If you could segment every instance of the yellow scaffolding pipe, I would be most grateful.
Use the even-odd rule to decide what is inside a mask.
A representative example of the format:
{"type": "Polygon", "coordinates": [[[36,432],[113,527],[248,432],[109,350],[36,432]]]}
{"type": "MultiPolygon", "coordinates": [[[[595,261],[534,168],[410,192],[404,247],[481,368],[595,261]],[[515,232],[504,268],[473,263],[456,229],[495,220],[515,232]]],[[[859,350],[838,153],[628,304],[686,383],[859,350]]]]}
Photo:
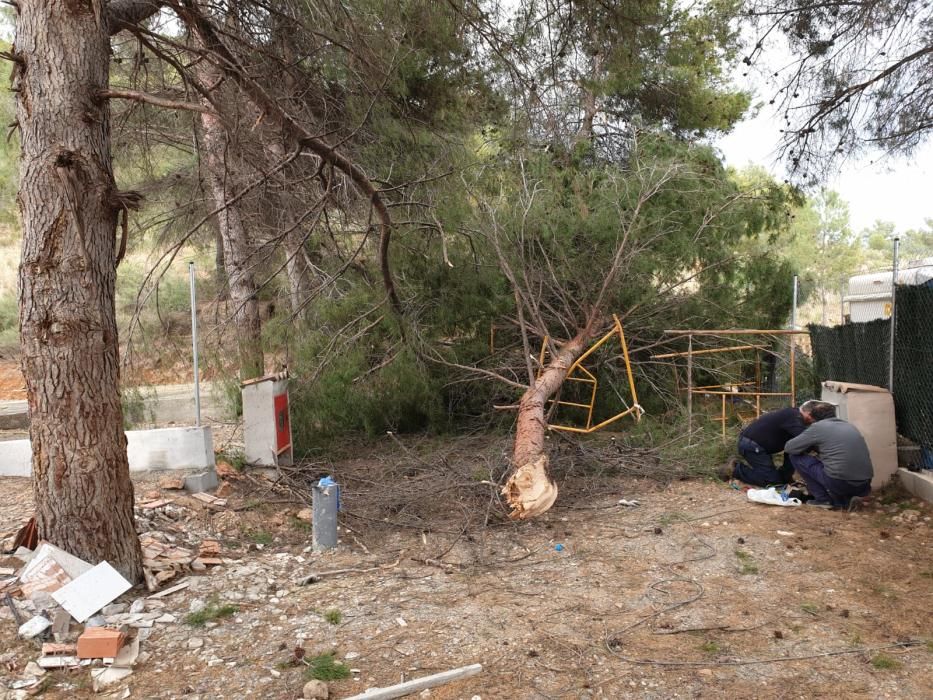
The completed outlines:
{"type": "MultiPolygon", "coordinates": [[[[643,410],[638,403],[631,363],[622,325],[617,316],[613,315],[614,327],[588,349],[568,368],[565,380],[589,383],[593,384],[589,404],[551,399],[549,403],[587,409],[586,428],[553,424],[548,424],[549,429],[586,434],[594,432],[630,414],[634,414],[636,421],[640,421],[643,410]],[[598,379],[581,363],[617,333],[619,337],[633,404],[631,408],[607,419],[596,425],[592,425],[592,419],[598,387],[598,379]],[[570,375],[578,371],[586,375],[585,377],[575,377],[570,375]]],[[[539,357],[539,376],[544,363],[548,337],[544,337],[539,357]]]]}

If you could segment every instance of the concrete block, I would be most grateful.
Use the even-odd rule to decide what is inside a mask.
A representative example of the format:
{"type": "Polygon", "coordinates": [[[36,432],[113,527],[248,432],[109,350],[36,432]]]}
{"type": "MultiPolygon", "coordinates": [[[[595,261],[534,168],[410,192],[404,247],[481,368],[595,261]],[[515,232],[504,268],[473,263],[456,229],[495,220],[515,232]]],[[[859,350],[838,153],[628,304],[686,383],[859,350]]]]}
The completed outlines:
{"type": "Polygon", "coordinates": [[[29,439],[19,439],[0,442],[0,476],[13,476],[26,477],[31,475],[31,447],[29,439]]]}
{"type": "Polygon", "coordinates": [[[219,483],[217,475],[215,470],[212,468],[208,470],[186,476],[184,482],[185,490],[191,493],[196,493],[208,491],[216,489],[219,483]]]}
{"type": "Polygon", "coordinates": [[[28,430],[29,425],[28,408],[27,401],[23,400],[6,400],[0,402],[0,430],[28,430]]]}
{"type": "Polygon", "coordinates": [[[911,472],[902,468],[898,470],[898,474],[901,484],[912,494],[928,502],[933,503],[933,473],[929,470],[924,470],[920,472],[911,472]]]}
{"type": "MultiPolygon", "coordinates": [[[[127,449],[130,471],[137,472],[156,470],[214,470],[214,456],[211,430],[209,426],[126,431],[127,449]]],[[[0,476],[31,476],[31,445],[28,439],[0,441],[0,476]]]]}
{"type": "Polygon", "coordinates": [[[145,430],[131,430],[126,432],[128,444],[128,455],[131,471],[143,471],[173,469],[202,469],[214,467],[214,456],[210,426],[182,427],[145,430]]]}

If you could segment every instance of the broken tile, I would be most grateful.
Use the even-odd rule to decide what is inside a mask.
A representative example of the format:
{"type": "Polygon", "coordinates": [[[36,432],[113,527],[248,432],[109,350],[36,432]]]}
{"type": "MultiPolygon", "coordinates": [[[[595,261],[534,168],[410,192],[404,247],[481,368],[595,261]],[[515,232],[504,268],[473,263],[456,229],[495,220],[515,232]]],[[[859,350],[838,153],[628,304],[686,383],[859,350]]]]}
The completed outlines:
{"type": "Polygon", "coordinates": [[[174,502],[174,499],[165,499],[157,498],[159,499],[148,501],[142,502],[136,505],[140,508],[151,510],[163,507],[170,504],[174,502]]]}
{"type": "Polygon", "coordinates": [[[164,476],[159,479],[158,484],[160,488],[168,490],[184,490],[184,479],[180,477],[168,476],[164,476]]]}
{"type": "Polygon", "coordinates": [[[199,556],[214,557],[218,556],[220,553],[220,543],[216,540],[205,540],[201,542],[199,549],[199,556]]]}
{"type": "Polygon", "coordinates": [[[133,673],[132,669],[126,668],[109,667],[105,668],[96,668],[91,670],[91,675],[94,691],[96,692],[103,688],[116,683],[124,679],[133,673]]]}
{"type": "Polygon", "coordinates": [[[43,643],[42,648],[42,655],[47,656],[65,655],[69,656],[76,655],[77,651],[76,645],[72,643],[43,643]]]}
{"type": "Polygon", "coordinates": [[[196,499],[212,507],[222,508],[227,505],[227,500],[213,496],[213,495],[202,492],[192,493],[191,497],[196,499]]]}
{"type": "Polygon", "coordinates": [[[56,641],[61,642],[68,637],[70,630],[70,626],[71,616],[67,611],[61,608],[57,608],[52,618],[51,632],[56,641]]]}
{"type": "Polygon", "coordinates": [[[71,579],[75,579],[93,568],[91,564],[72,555],[62,549],[47,542],[42,542],[31,556],[19,578],[28,577],[33,567],[37,566],[47,557],[53,558],[71,579]]]}
{"type": "Polygon", "coordinates": [[[190,583],[189,581],[183,581],[178,584],[149,596],[149,600],[162,598],[171,594],[189,587],[190,583]]]}
{"type": "Polygon", "coordinates": [[[35,559],[28,565],[26,570],[20,578],[20,587],[24,597],[31,600],[41,593],[49,594],[59,589],[71,581],[72,579],[58,563],[50,555],[40,559],[35,559]]]}
{"type": "Polygon", "coordinates": [[[104,561],[53,593],[52,597],[78,621],[82,622],[131,588],[132,584],[120,575],[108,562],[104,561]]]}

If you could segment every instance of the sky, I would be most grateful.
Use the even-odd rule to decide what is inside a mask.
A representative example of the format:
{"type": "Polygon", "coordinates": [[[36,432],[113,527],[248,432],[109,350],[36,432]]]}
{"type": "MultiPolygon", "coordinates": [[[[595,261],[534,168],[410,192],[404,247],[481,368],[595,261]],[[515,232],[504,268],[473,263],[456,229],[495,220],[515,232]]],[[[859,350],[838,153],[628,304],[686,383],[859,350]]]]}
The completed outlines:
{"type": "MultiPolygon", "coordinates": [[[[856,232],[869,227],[877,220],[895,223],[895,234],[909,229],[925,228],[924,219],[933,217],[933,139],[930,139],[910,157],[888,157],[879,162],[871,162],[877,155],[869,154],[858,160],[848,161],[841,166],[839,171],[824,182],[824,187],[837,191],[849,204],[851,229],[856,232]]],[[[728,165],[738,168],[751,164],[760,165],[781,181],[787,173],[777,155],[783,125],[778,106],[767,105],[776,88],[769,76],[776,67],[780,70],[794,62],[784,39],[777,37],[766,47],[754,70],[749,70],[747,76],[735,81],[737,87],[752,93],[752,104],[761,103],[757,115],[740,123],[729,133],[715,142],[728,165]]],[[[749,33],[745,40],[750,44],[754,37],[749,33]]]]}
{"type": "MultiPolygon", "coordinates": [[[[872,225],[877,220],[894,222],[897,232],[923,227],[925,218],[933,218],[933,142],[928,141],[912,158],[889,158],[881,164],[872,162],[867,158],[860,161],[846,163],[841,171],[826,181],[825,186],[840,193],[849,204],[851,228],[857,232],[872,225]]],[[[763,166],[776,177],[783,179],[785,171],[777,156],[781,124],[774,112],[762,108],[758,116],[738,124],[731,133],[720,139],[716,145],[721,151],[728,165],[740,168],[750,163],[763,166]]]]}

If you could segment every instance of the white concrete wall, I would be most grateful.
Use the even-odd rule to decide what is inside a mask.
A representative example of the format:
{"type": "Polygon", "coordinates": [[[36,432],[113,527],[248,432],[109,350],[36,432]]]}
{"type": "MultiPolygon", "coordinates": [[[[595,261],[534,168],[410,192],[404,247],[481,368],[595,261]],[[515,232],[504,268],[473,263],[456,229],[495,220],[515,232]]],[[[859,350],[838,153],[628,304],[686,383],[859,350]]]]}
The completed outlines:
{"type": "MultiPolygon", "coordinates": [[[[210,426],[126,431],[130,472],[154,470],[192,470],[213,467],[215,463],[210,426]]],[[[0,442],[0,476],[29,476],[31,472],[31,446],[29,440],[11,440],[0,442]]]]}

